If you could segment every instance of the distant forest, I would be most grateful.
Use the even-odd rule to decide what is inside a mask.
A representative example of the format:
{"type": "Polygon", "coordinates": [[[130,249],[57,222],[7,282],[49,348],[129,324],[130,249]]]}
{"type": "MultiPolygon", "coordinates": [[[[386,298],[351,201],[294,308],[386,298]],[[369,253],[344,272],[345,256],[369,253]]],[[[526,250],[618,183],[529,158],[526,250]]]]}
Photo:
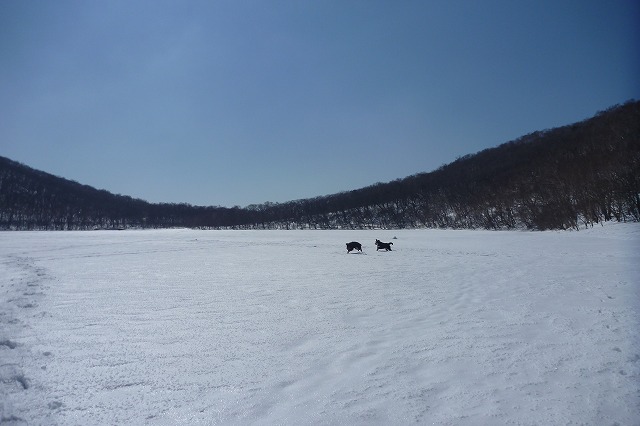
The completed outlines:
{"type": "Polygon", "coordinates": [[[463,157],[434,171],[341,193],[281,203],[256,204],[244,208],[204,207],[185,204],[155,204],[121,195],[116,195],[33,169],[0,156],[0,230],[76,230],[183,227],[215,229],[339,229],[416,228],[530,229],[535,230],[582,228],[606,221],[640,221],[640,102],[632,101],[611,108],[585,121],[549,130],[538,131],[502,145],[463,157]]]}

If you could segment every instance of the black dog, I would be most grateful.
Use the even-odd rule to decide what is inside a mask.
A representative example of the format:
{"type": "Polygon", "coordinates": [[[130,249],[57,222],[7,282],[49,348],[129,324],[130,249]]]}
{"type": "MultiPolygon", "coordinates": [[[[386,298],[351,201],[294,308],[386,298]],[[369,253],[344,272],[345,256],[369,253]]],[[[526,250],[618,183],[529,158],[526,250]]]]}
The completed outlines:
{"type": "Polygon", "coordinates": [[[382,242],[376,239],[375,243],[377,247],[376,251],[378,251],[380,249],[384,249],[387,251],[391,251],[391,245],[393,245],[393,242],[385,243],[382,242]]]}
{"type": "Polygon", "coordinates": [[[353,241],[354,242],[346,243],[346,245],[348,253],[352,251],[353,250],[357,250],[361,252],[362,252],[362,247],[360,243],[353,241]]]}

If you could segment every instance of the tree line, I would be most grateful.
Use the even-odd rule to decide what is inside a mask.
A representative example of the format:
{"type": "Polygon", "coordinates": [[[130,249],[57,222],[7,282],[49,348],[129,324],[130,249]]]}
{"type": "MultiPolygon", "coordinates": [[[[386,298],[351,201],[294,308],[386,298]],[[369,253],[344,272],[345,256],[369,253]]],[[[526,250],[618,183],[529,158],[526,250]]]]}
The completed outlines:
{"type": "Polygon", "coordinates": [[[127,196],[117,195],[33,169],[4,157],[0,157],[0,230],[75,230],[190,227],[231,227],[245,223],[243,210],[238,207],[231,208],[219,207],[202,207],[186,204],[164,203],[154,204],[127,196]]]}
{"type": "Polygon", "coordinates": [[[640,102],[632,102],[606,110],[585,121],[554,129],[535,132],[505,144],[463,157],[430,173],[422,173],[394,181],[347,192],[275,205],[250,206],[255,213],[256,219],[249,228],[322,229],[412,228],[417,227],[440,228],[527,229],[537,230],[579,228],[607,221],[640,221],[640,102]]]}
{"type": "Polygon", "coordinates": [[[536,230],[580,228],[606,221],[640,221],[640,102],[632,101],[611,108],[585,121],[553,129],[536,132],[496,147],[463,157],[434,171],[341,193],[281,203],[254,204],[244,208],[204,207],[185,204],[155,204],[125,196],[112,194],[38,171],[0,156],[0,229],[111,229],[185,227],[221,229],[360,229],[428,227],[435,228],[530,229],[536,230]]]}

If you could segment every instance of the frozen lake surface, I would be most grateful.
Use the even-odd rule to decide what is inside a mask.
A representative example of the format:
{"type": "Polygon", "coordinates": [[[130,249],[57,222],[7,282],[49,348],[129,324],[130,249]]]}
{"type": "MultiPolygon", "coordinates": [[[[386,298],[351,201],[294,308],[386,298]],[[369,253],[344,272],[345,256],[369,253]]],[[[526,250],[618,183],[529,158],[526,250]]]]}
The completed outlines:
{"type": "Polygon", "coordinates": [[[640,425],[640,224],[615,224],[574,232],[506,232],[421,230],[383,231],[213,231],[173,230],[109,232],[5,232],[0,234],[0,420],[7,424],[49,424],[72,425],[136,424],[164,425],[187,424],[452,424],[457,425],[540,424],[640,425]],[[345,243],[355,240],[363,244],[364,254],[346,254],[345,243]],[[375,251],[374,239],[393,242],[393,252],[375,251]]]}

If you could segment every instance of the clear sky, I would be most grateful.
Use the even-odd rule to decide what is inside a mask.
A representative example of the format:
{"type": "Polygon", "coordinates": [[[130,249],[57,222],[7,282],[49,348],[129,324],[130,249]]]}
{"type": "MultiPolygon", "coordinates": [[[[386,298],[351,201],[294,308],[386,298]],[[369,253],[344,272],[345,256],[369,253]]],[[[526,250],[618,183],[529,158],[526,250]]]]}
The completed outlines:
{"type": "Polygon", "coordinates": [[[155,202],[185,202],[197,205],[243,206],[267,201],[280,202],[335,193],[433,170],[462,156],[512,140],[525,134],[582,120],[615,104],[640,98],[640,2],[636,0],[441,0],[309,0],[99,1],[1,0],[0,5],[0,155],[50,173],[102,189],[155,202]]]}

